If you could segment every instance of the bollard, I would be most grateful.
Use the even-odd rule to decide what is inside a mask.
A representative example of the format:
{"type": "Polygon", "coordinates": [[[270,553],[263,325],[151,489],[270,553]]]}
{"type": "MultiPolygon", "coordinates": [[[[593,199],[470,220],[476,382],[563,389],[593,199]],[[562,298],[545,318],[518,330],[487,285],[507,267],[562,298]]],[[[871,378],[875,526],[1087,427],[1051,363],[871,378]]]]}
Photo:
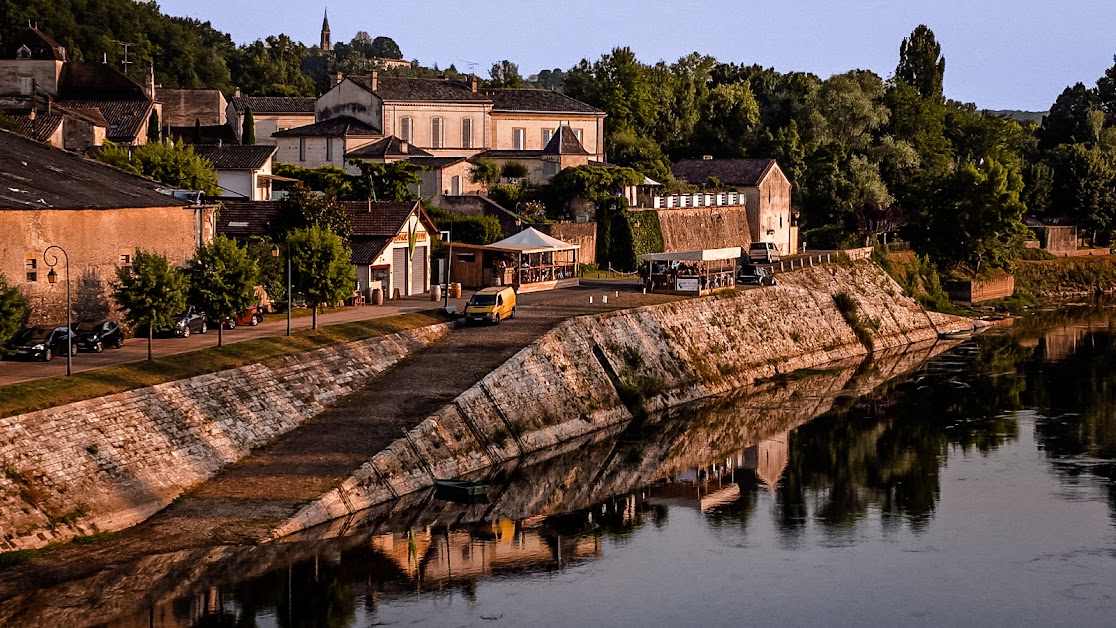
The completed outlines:
{"type": "Polygon", "coordinates": [[[602,295],[602,304],[606,304],[608,303],[608,299],[607,295],[602,295]]]}
{"type": "Polygon", "coordinates": [[[589,304],[593,304],[593,296],[589,296],[589,304]]]}
{"type": "Polygon", "coordinates": [[[617,289],[614,296],[617,298],[619,297],[619,292],[617,289]]]}

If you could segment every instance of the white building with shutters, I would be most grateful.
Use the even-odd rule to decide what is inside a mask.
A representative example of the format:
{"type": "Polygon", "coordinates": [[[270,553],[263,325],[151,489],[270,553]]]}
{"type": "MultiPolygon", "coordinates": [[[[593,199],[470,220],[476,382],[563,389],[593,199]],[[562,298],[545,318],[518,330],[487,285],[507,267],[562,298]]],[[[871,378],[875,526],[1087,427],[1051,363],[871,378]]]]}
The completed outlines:
{"type": "Polygon", "coordinates": [[[432,243],[438,232],[434,222],[418,202],[376,202],[370,203],[346,202],[345,206],[350,211],[352,226],[351,240],[354,263],[360,291],[370,301],[374,289],[382,289],[385,298],[395,298],[429,292],[431,283],[430,263],[432,243]]]}

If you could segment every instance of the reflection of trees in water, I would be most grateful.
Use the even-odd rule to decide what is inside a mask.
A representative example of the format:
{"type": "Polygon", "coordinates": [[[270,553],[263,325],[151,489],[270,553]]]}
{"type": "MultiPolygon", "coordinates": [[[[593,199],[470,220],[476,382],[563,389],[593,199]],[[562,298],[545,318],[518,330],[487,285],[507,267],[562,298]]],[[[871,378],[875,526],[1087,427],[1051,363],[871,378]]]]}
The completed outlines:
{"type": "Polygon", "coordinates": [[[1093,476],[1107,479],[1107,493],[1110,506],[1116,518],[1116,387],[1111,384],[1115,366],[1116,336],[1107,331],[1095,331],[1083,335],[1076,345],[1076,351],[1055,363],[1040,361],[1028,365],[1025,374],[1028,385],[1028,401],[1037,411],[1036,436],[1056,470],[1063,478],[1074,482],[1093,476]]]}
{"type": "Polygon", "coordinates": [[[777,492],[777,519],[784,532],[794,537],[813,519],[830,530],[853,527],[873,510],[880,512],[885,525],[905,523],[915,530],[923,528],[933,515],[940,495],[940,471],[951,446],[988,452],[1017,436],[1017,423],[1009,413],[1022,407],[1023,380],[1015,376],[1017,365],[1032,353],[1006,337],[988,337],[928,364],[923,368],[798,429],[791,437],[789,463],[777,492]]]}

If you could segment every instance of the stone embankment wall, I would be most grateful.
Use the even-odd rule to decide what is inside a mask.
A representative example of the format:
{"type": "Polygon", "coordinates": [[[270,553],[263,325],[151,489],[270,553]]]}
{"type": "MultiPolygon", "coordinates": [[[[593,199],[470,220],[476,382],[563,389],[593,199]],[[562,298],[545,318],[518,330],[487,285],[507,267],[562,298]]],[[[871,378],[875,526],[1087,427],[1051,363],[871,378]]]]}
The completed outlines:
{"type": "Polygon", "coordinates": [[[206,480],[223,467],[323,411],[327,405],[355,390],[415,350],[435,342],[449,332],[449,325],[436,325],[155,386],[0,419],[0,550],[35,548],[78,535],[126,528],[152,515],[190,487],[206,480]]]}
{"type": "Polygon", "coordinates": [[[746,250],[751,241],[751,235],[746,208],[742,205],[738,207],[715,207],[657,210],[666,251],[681,251],[720,248],[739,246],[746,250]]]}
{"type": "MultiPolygon", "coordinates": [[[[806,268],[781,274],[778,286],[568,320],[513,357],[361,467],[350,478],[273,530],[271,538],[278,538],[433,485],[433,479],[463,476],[650,412],[754,384],[757,380],[867,354],[869,349],[838,308],[833,295],[844,293],[852,302],[875,351],[935,339],[941,319],[933,321],[883,270],[868,261],[806,268]]],[[[966,321],[952,322],[959,329],[966,321]]]]}

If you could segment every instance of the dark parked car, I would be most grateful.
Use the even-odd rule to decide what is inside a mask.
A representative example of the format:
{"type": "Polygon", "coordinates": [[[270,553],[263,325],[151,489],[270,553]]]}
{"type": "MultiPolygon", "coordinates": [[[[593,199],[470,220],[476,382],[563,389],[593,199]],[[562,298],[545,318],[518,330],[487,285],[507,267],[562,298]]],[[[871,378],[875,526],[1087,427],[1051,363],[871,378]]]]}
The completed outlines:
{"type": "Polygon", "coordinates": [[[767,286],[776,285],[777,281],[770,269],[766,267],[752,264],[745,264],[740,267],[737,274],[737,283],[744,285],[748,285],[767,286]]]}
{"type": "Polygon", "coordinates": [[[169,333],[178,336],[187,337],[192,333],[206,334],[208,330],[208,325],[206,315],[193,306],[189,306],[186,311],[174,314],[174,323],[169,327],[164,327],[159,330],[160,333],[169,333]]]}
{"type": "Polygon", "coordinates": [[[7,347],[14,352],[17,357],[36,359],[46,361],[51,360],[54,355],[66,355],[67,350],[72,350],[72,354],[76,354],[78,346],[76,340],[71,345],[66,341],[71,335],[68,328],[64,327],[34,327],[23,330],[7,343],[7,347]]]}
{"type": "Polygon", "coordinates": [[[101,353],[105,347],[121,348],[124,344],[124,332],[114,320],[108,319],[103,319],[92,321],[85,321],[78,323],[73,330],[77,337],[76,342],[80,350],[101,353]]]}

